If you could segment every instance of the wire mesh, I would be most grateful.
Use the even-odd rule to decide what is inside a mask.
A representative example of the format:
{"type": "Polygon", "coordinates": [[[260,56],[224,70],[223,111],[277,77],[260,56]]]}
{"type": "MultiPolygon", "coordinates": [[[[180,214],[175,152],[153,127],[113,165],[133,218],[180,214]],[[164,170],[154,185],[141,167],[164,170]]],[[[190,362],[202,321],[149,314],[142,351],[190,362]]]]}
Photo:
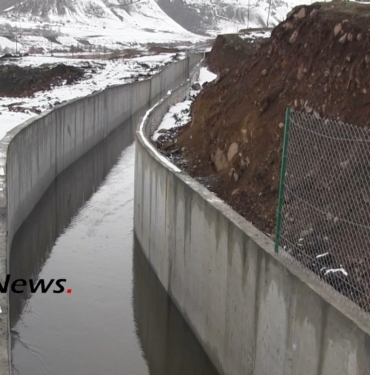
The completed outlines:
{"type": "Polygon", "coordinates": [[[366,311],[370,312],[370,130],[336,121],[322,119],[317,116],[303,112],[290,111],[289,141],[287,146],[286,169],[284,184],[284,197],[282,208],[279,246],[341,293],[355,302],[366,311]]]}

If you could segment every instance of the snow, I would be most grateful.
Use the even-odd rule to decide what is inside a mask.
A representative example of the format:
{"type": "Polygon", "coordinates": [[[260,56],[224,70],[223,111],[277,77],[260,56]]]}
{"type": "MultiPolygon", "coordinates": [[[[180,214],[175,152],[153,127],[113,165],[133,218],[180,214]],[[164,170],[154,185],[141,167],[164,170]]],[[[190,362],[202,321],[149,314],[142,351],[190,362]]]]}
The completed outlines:
{"type": "MultiPolygon", "coordinates": [[[[194,101],[199,92],[191,90],[187,98],[182,102],[180,102],[170,108],[163,118],[161,123],[158,128],[154,133],[152,138],[155,142],[162,135],[161,130],[168,130],[172,128],[179,127],[183,126],[190,122],[191,118],[191,114],[190,110],[192,102],[194,101]]],[[[206,82],[211,82],[216,79],[217,76],[213,73],[209,71],[206,67],[202,67],[200,71],[198,83],[202,86],[206,82]]]]}
{"type": "MultiPolygon", "coordinates": [[[[148,0],[129,5],[117,1],[99,0],[82,0],[78,1],[66,0],[65,14],[58,14],[58,10],[49,4],[45,4],[46,14],[42,6],[42,0],[40,0],[39,9],[26,11],[17,10],[17,7],[11,9],[7,12],[0,13],[0,27],[6,24],[18,29],[5,33],[17,34],[20,42],[20,52],[27,52],[31,47],[42,46],[47,51],[54,49],[64,50],[73,46],[81,45],[86,49],[89,47],[93,49],[101,46],[113,49],[122,49],[150,43],[181,43],[189,44],[204,39],[204,37],[193,34],[182,27],[166,14],[162,10],[154,0],[148,0]],[[45,40],[40,46],[40,40],[30,39],[30,34],[45,40]],[[57,39],[58,43],[52,43],[46,38],[50,36],[57,39]],[[43,13],[41,18],[41,8],[43,13]]],[[[7,47],[15,51],[15,45],[8,43],[7,47]]],[[[32,6],[37,8],[37,3],[32,6]]]]}
{"type": "Polygon", "coordinates": [[[2,139],[6,134],[6,133],[12,129],[35,115],[35,114],[31,115],[27,113],[15,112],[9,112],[4,111],[4,112],[0,110],[0,139],[2,139]]]}
{"type": "MultiPolygon", "coordinates": [[[[126,60],[122,59],[114,60],[91,60],[60,58],[54,57],[32,56],[26,57],[20,60],[17,65],[22,66],[39,66],[44,64],[53,65],[58,63],[62,63],[79,67],[85,67],[87,72],[84,79],[72,85],[64,85],[55,87],[51,90],[37,92],[30,97],[21,98],[9,97],[0,97],[0,139],[2,139],[8,131],[25,121],[37,115],[37,112],[43,112],[52,108],[57,105],[75,98],[83,97],[97,91],[99,91],[111,85],[121,84],[131,82],[137,79],[142,79],[157,72],[167,63],[171,62],[174,54],[163,54],[161,55],[150,55],[126,60]],[[143,74],[146,76],[140,78],[139,74],[143,74]]],[[[10,63],[5,59],[4,64],[10,63]]]]}
{"type": "Polygon", "coordinates": [[[144,125],[147,120],[149,116],[155,109],[155,108],[163,102],[163,100],[161,100],[155,105],[150,109],[147,112],[143,118],[141,123],[139,127],[139,130],[140,136],[147,148],[151,150],[162,162],[163,163],[171,170],[175,172],[180,172],[180,169],[171,163],[167,158],[160,154],[156,148],[150,143],[144,134],[144,125]]]}
{"type": "Polygon", "coordinates": [[[316,256],[316,259],[318,259],[326,256],[330,253],[327,252],[316,256]]]}
{"type": "Polygon", "coordinates": [[[185,125],[191,120],[190,113],[190,108],[192,101],[188,99],[173,106],[170,109],[166,114],[157,130],[152,137],[155,142],[161,134],[159,130],[167,129],[166,130],[176,127],[180,127],[185,125]]]}
{"type": "Polygon", "coordinates": [[[216,79],[217,75],[208,70],[206,67],[202,67],[200,71],[199,80],[200,85],[202,85],[206,82],[211,82],[216,79]]]}
{"type": "Polygon", "coordinates": [[[334,273],[341,272],[344,276],[348,276],[348,274],[345,269],[341,268],[337,268],[339,269],[329,269],[325,271],[325,276],[330,273],[334,273]]]}
{"type": "Polygon", "coordinates": [[[265,38],[269,38],[271,35],[271,31],[256,31],[254,32],[247,32],[242,34],[238,34],[239,37],[244,40],[247,39],[265,38]]]}
{"type": "MultiPolygon", "coordinates": [[[[9,51],[15,51],[16,49],[16,43],[12,41],[5,37],[0,36],[0,51],[5,51],[5,49],[9,49],[9,51]]],[[[22,45],[20,44],[18,44],[18,49],[22,47],[22,45]]]]}

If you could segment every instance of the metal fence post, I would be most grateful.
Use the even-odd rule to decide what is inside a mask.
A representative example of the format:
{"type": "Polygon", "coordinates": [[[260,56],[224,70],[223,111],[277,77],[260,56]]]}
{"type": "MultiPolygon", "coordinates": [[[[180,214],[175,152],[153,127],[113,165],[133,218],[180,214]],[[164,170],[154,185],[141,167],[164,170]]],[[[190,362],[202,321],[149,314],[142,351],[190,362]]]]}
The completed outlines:
{"type": "Polygon", "coordinates": [[[286,161],[287,151],[289,139],[289,134],[290,122],[291,110],[288,106],[286,110],[285,123],[284,133],[283,146],[282,155],[281,170],[279,188],[278,206],[277,217],[276,227],[275,242],[275,252],[278,253],[279,241],[280,240],[281,220],[282,211],[284,196],[284,187],[286,168],[286,161]]]}

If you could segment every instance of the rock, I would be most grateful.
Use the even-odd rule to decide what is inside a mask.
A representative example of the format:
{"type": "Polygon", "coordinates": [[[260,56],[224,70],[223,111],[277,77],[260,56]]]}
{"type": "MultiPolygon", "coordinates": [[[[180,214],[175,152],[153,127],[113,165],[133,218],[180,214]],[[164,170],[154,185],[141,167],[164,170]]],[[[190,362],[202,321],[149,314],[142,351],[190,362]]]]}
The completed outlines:
{"type": "Polygon", "coordinates": [[[287,22],[286,22],[281,26],[286,30],[291,30],[293,27],[293,23],[289,21],[287,22]]]}
{"type": "Polygon", "coordinates": [[[228,174],[230,178],[233,177],[234,173],[235,173],[235,169],[233,168],[231,168],[228,174]]]}
{"type": "Polygon", "coordinates": [[[227,158],[230,163],[233,158],[238,152],[238,144],[235,142],[231,144],[228,151],[227,158]]]}
{"type": "Polygon", "coordinates": [[[306,106],[305,109],[306,112],[310,114],[311,113],[313,112],[313,108],[308,106],[306,106]]]}
{"type": "Polygon", "coordinates": [[[366,189],[362,189],[361,191],[362,197],[364,201],[366,204],[370,203],[370,200],[369,195],[366,189]]]}
{"type": "Polygon", "coordinates": [[[362,90],[363,94],[366,94],[367,93],[367,89],[365,88],[362,90]]]}
{"type": "Polygon", "coordinates": [[[357,41],[361,41],[362,39],[362,35],[360,32],[357,36],[357,41]]]}
{"type": "Polygon", "coordinates": [[[216,152],[211,157],[211,159],[215,166],[217,172],[218,172],[228,167],[229,165],[229,163],[226,156],[224,154],[221,149],[217,148],[216,152]]]}
{"type": "Polygon", "coordinates": [[[344,168],[348,167],[349,163],[349,160],[347,160],[345,161],[340,163],[341,168],[346,169],[344,168]]]}
{"type": "Polygon", "coordinates": [[[351,62],[352,58],[351,59],[351,54],[347,54],[346,59],[347,62],[351,62]]]}
{"type": "Polygon", "coordinates": [[[167,129],[159,129],[157,132],[158,133],[162,133],[160,134],[164,133],[167,133],[167,129]]]}
{"type": "Polygon", "coordinates": [[[347,34],[344,34],[339,40],[340,43],[344,44],[346,42],[347,38],[347,34]]]}
{"type": "Polygon", "coordinates": [[[317,15],[318,11],[316,8],[314,9],[310,12],[310,17],[315,17],[317,15]]]}
{"type": "Polygon", "coordinates": [[[193,90],[197,91],[201,90],[202,87],[201,86],[199,82],[197,82],[193,84],[192,87],[193,90]]]}
{"type": "Polygon", "coordinates": [[[265,69],[263,69],[261,73],[264,77],[265,76],[267,75],[267,70],[265,69]]]}
{"type": "Polygon", "coordinates": [[[300,19],[301,19],[305,17],[306,17],[306,8],[302,7],[299,11],[295,16],[295,18],[300,19]]]}
{"type": "Polygon", "coordinates": [[[227,75],[230,71],[230,70],[231,69],[227,68],[223,70],[221,74],[223,76],[227,75]]]}
{"type": "Polygon", "coordinates": [[[232,196],[238,195],[237,194],[239,193],[240,189],[238,188],[234,190],[233,189],[232,196]]]}
{"type": "Polygon", "coordinates": [[[298,68],[297,76],[297,80],[301,80],[304,74],[303,69],[304,71],[304,69],[303,65],[299,65],[301,66],[298,68]]]}
{"type": "Polygon", "coordinates": [[[283,128],[284,127],[284,123],[280,122],[282,123],[279,123],[279,128],[283,128]]]}
{"type": "Polygon", "coordinates": [[[173,140],[169,140],[171,141],[168,141],[162,145],[162,149],[165,150],[167,150],[172,147],[175,143],[173,140]]]}
{"type": "Polygon", "coordinates": [[[247,135],[247,129],[241,129],[242,137],[243,141],[246,143],[248,142],[247,135]]]}
{"type": "Polygon", "coordinates": [[[342,29],[342,24],[340,23],[336,25],[335,26],[333,32],[335,37],[336,36],[340,33],[340,32],[342,29]]]}
{"type": "Polygon", "coordinates": [[[238,174],[236,173],[234,173],[234,178],[235,182],[237,182],[239,178],[238,174]]]}
{"type": "Polygon", "coordinates": [[[352,33],[348,33],[347,36],[347,40],[351,42],[353,41],[353,34],[352,33]]]}
{"type": "Polygon", "coordinates": [[[318,120],[321,118],[320,114],[316,111],[313,112],[314,117],[318,120]]]}
{"type": "Polygon", "coordinates": [[[339,218],[337,217],[335,217],[334,220],[334,224],[337,224],[339,222],[339,218]]]}
{"type": "Polygon", "coordinates": [[[298,37],[298,32],[296,29],[292,34],[289,40],[290,45],[291,44],[294,44],[296,41],[298,37]]]}
{"type": "Polygon", "coordinates": [[[300,234],[300,238],[304,238],[312,234],[313,233],[313,229],[311,227],[310,229],[301,231],[300,234]]]}
{"type": "Polygon", "coordinates": [[[331,213],[327,213],[326,218],[328,221],[332,221],[333,219],[333,215],[331,213]]]}

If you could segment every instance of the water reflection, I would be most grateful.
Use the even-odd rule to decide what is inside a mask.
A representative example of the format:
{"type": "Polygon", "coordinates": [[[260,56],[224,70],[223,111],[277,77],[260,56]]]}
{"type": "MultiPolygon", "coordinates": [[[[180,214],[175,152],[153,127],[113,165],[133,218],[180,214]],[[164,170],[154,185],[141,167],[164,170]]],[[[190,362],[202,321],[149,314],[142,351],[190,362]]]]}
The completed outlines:
{"type": "Polygon", "coordinates": [[[133,123],[126,123],[60,175],[49,188],[33,211],[15,235],[12,245],[10,263],[12,278],[67,278],[74,291],[71,295],[35,294],[10,294],[10,316],[13,333],[12,345],[13,353],[13,372],[22,375],[89,375],[93,374],[152,375],[217,375],[216,371],[184,320],[170,300],[150,267],[133,235],[134,148],[130,146],[134,136],[133,123]]]}
{"type": "Polygon", "coordinates": [[[133,256],[133,297],[134,317],[137,327],[137,331],[151,375],[188,375],[192,374],[203,375],[217,375],[218,373],[189,327],[163,288],[144,255],[137,240],[135,238],[133,256]]]}
{"type": "MultiPolygon", "coordinates": [[[[10,253],[10,273],[13,280],[19,278],[36,280],[49,256],[57,238],[60,236],[81,207],[93,194],[105,178],[118,159],[124,149],[134,141],[134,130],[132,121],[127,121],[96,146],[63,172],[56,178],[28,217],[14,236],[10,253]]],[[[15,326],[21,314],[26,301],[31,295],[28,289],[26,293],[10,293],[10,317],[11,329],[15,326]]]]}

